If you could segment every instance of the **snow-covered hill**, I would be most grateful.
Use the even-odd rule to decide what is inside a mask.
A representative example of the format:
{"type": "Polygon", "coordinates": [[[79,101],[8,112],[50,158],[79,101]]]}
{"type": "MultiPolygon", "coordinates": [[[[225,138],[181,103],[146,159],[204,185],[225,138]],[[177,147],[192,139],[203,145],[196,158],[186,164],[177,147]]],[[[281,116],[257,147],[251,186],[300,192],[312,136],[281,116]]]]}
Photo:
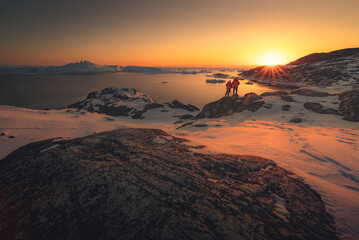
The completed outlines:
{"type": "Polygon", "coordinates": [[[95,64],[85,60],[78,62],[74,63],[70,63],[63,66],[58,66],[40,67],[38,73],[41,74],[77,74],[96,73],[115,72],[117,71],[115,67],[95,64]]]}
{"type": "Polygon", "coordinates": [[[315,53],[301,58],[286,65],[275,66],[271,67],[267,66],[261,66],[244,72],[243,74],[248,78],[254,81],[261,82],[276,83],[299,83],[307,85],[322,87],[331,86],[343,83],[350,85],[359,85],[359,48],[352,48],[350,49],[346,49],[325,53],[315,53]]]}
{"type": "Polygon", "coordinates": [[[186,105],[176,100],[161,104],[155,103],[149,95],[140,92],[135,89],[119,88],[112,87],[103,89],[102,91],[89,93],[85,100],[69,105],[68,108],[74,108],[87,111],[110,115],[111,116],[129,116],[134,119],[142,119],[153,114],[157,115],[163,113],[178,114],[173,111],[174,109],[178,109],[182,110],[182,114],[197,113],[200,109],[190,104],[186,105]]]}

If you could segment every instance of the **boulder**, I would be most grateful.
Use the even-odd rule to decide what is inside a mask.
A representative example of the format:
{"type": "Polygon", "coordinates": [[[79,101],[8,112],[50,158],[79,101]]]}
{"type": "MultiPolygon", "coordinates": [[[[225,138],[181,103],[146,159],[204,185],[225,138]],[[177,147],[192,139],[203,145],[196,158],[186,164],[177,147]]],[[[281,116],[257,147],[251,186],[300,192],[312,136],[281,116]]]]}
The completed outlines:
{"type": "Polygon", "coordinates": [[[186,140],[174,137],[161,130],[151,129],[122,129],[92,135],[71,140],[56,140],[52,139],[29,144],[17,150],[0,161],[0,233],[1,239],[121,239],[318,239],[337,239],[332,217],[326,212],[325,207],[319,195],[290,172],[276,165],[274,161],[260,157],[219,154],[202,154],[193,152],[184,144],[186,140]]]}
{"type": "Polygon", "coordinates": [[[283,101],[290,102],[296,102],[293,98],[292,96],[281,96],[281,98],[283,101]]]}
{"type": "Polygon", "coordinates": [[[331,108],[324,108],[320,103],[312,102],[306,102],[305,104],[304,102],[304,107],[307,109],[311,110],[316,113],[325,114],[330,114],[339,115],[339,114],[338,110],[331,108]]]}
{"type": "Polygon", "coordinates": [[[355,121],[355,122],[359,121],[359,90],[351,90],[340,94],[339,97],[340,102],[339,113],[343,116],[345,120],[351,121],[355,121]]]}
{"type": "Polygon", "coordinates": [[[290,105],[283,105],[282,108],[283,111],[289,111],[291,107],[290,105]]]}
{"type": "Polygon", "coordinates": [[[297,117],[293,117],[292,120],[291,118],[289,122],[295,123],[299,123],[302,122],[302,119],[297,117]]]}
{"type": "Polygon", "coordinates": [[[228,97],[224,97],[215,102],[210,103],[205,105],[203,109],[194,119],[209,118],[215,118],[229,115],[236,112],[241,112],[245,110],[252,111],[250,112],[255,112],[266,103],[263,101],[257,101],[263,98],[254,93],[248,93],[242,98],[236,96],[228,97]]]}

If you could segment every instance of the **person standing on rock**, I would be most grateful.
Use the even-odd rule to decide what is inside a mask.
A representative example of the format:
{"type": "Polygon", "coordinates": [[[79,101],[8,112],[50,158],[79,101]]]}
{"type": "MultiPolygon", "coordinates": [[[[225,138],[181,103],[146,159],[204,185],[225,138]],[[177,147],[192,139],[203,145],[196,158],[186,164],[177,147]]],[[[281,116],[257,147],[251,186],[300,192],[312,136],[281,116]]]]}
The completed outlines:
{"type": "Polygon", "coordinates": [[[231,87],[232,89],[232,84],[230,80],[226,83],[226,90],[225,97],[227,97],[227,94],[229,98],[231,87]]]}
{"type": "Polygon", "coordinates": [[[238,96],[238,85],[240,84],[237,77],[235,77],[232,83],[233,92],[233,96],[238,96]]]}

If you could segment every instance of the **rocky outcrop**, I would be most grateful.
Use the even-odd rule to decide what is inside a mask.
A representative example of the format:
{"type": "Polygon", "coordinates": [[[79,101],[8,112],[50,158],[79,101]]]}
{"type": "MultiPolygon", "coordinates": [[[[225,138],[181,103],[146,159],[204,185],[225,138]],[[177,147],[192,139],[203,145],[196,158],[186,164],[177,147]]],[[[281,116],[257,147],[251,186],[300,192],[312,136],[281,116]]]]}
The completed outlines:
{"type": "Polygon", "coordinates": [[[190,104],[184,105],[186,104],[183,104],[177,100],[175,100],[169,103],[167,103],[170,108],[179,109],[183,109],[191,112],[195,111],[199,111],[201,109],[199,109],[195,106],[190,104]]]}
{"type": "Polygon", "coordinates": [[[312,97],[323,97],[332,96],[332,94],[326,92],[322,92],[309,89],[297,89],[299,90],[292,91],[291,94],[295,94],[300,95],[312,97]]]}
{"type": "Polygon", "coordinates": [[[351,121],[355,121],[355,122],[359,121],[359,90],[352,90],[343,93],[339,95],[340,105],[339,109],[339,113],[343,116],[345,120],[351,121]]]}
{"type": "Polygon", "coordinates": [[[271,96],[284,96],[288,95],[288,92],[284,91],[277,91],[273,92],[265,92],[259,95],[262,97],[271,96]]]}
{"type": "Polygon", "coordinates": [[[324,108],[320,103],[314,102],[306,102],[305,104],[304,102],[304,107],[307,109],[311,110],[316,113],[325,114],[330,114],[339,115],[339,114],[338,110],[331,108],[324,108]]]}
{"type": "Polygon", "coordinates": [[[148,129],[121,129],[70,140],[47,140],[26,145],[12,153],[0,162],[0,239],[7,239],[144,239],[315,239],[336,239],[332,218],[326,211],[319,195],[285,169],[278,167],[274,161],[255,156],[215,155],[194,153],[184,144],[186,140],[173,137],[160,130],[148,129]]]}
{"type": "Polygon", "coordinates": [[[292,96],[281,96],[281,98],[283,101],[290,102],[296,102],[293,98],[292,96]]]}
{"type": "Polygon", "coordinates": [[[257,101],[263,98],[254,93],[248,93],[242,98],[235,96],[222,98],[215,102],[210,103],[205,105],[202,110],[194,119],[209,118],[215,118],[229,115],[233,113],[240,112],[247,110],[253,112],[255,112],[264,105],[265,101],[257,101]]]}
{"type": "Polygon", "coordinates": [[[283,105],[282,108],[283,111],[289,111],[291,107],[290,105],[283,105]]]}
{"type": "Polygon", "coordinates": [[[73,108],[85,110],[91,112],[95,112],[108,115],[115,116],[129,116],[135,119],[141,119],[145,118],[145,113],[151,110],[158,108],[162,108],[162,112],[168,112],[167,108],[178,109],[182,109],[190,112],[199,111],[198,108],[190,104],[187,105],[183,104],[177,100],[167,103],[161,104],[155,103],[149,95],[140,92],[135,89],[121,88],[116,88],[112,87],[110,88],[106,88],[99,92],[93,92],[89,93],[86,99],[80,102],[75,103],[68,106],[68,108],[73,108]]]}
{"type": "Polygon", "coordinates": [[[80,102],[75,103],[68,106],[68,108],[74,108],[79,109],[86,110],[90,112],[95,112],[109,115],[114,116],[130,116],[131,110],[132,112],[135,108],[138,112],[138,108],[143,111],[145,105],[154,103],[152,99],[149,95],[139,92],[135,89],[121,88],[123,89],[117,88],[112,87],[110,88],[106,88],[99,92],[93,92],[89,93],[86,99],[80,102]]]}
{"type": "Polygon", "coordinates": [[[299,123],[303,121],[301,118],[295,117],[291,119],[290,118],[289,122],[294,123],[299,123]]]}

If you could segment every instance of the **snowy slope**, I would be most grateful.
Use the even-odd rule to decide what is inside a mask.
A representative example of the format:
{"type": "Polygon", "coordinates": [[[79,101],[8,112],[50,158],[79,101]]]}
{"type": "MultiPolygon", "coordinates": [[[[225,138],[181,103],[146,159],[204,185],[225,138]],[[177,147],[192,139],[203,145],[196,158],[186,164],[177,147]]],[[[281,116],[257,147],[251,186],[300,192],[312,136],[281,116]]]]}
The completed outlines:
{"type": "Polygon", "coordinates": [[[127,127],[152,128],[159,128],[178,136],[182,136],[192,141],[192,146],[203,145],[207,147],[199,151],[215,153],[219,152],[235,154],[254,155],[276,159],[279,165],[294,172],[307,183],[320,193],[330,213],[334,215],[338,231],[343,235],[343,239],[351,239],[358,234],[359,224],[358,218],[359,204],[359,129],[358,123],[345,121],[334,115],[327,115],[317,114],[307,110],[303,111],[304,117],[309,120],[301,123],[287,123],[293,113],[273,109],[271,114],[262,109],[255,113],[249,112],[237,113],[231,116],[223,117],[216,119],[182,120],[186,123],[193,123],[179,129],[181,124],[174,124],[186,111],[182,109],[174,109],[168,112],[161,112],[159,108],[148,113],[144,119],[140,120],[127,117],[116,117],[74,109],[51,110],[45,111],[4,106],[0,106],[0,114],[0,141],[0,158],[4,157],[15,149],[28,143],[45,139],[58,137],[69,138],[84,136],[97,132],[127,127]]]}

